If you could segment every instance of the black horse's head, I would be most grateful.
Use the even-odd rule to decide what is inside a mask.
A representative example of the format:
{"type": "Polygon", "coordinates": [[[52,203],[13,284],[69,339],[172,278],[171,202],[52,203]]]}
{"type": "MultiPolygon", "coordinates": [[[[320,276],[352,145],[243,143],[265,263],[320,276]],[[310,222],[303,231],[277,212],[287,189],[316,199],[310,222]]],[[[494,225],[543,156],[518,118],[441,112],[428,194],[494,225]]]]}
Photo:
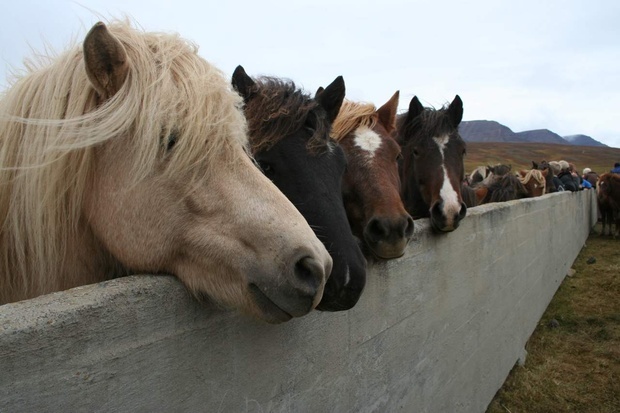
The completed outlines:
{"type": "Polygon", "coordinates": [[[313,98],[295,87],[293,82],[270,77],[250,78],[240,65],[233,74],[232,84],[245,100],[245,115],[248,121],[251,152],[262,170],[301,212],[333,258],[333,270],[327,282],[322,300],[317,308],[326,311],[336,311],[349,309],[355,305],[362,293],[366,278],[366,261],[356,239],[352,234],[342,200],[342,180],[346,165],[346,159],[342,148],[329,138],[332,123],[336,117],[344,99],[345,87],[342,77],[337,78],[313,98]]]}

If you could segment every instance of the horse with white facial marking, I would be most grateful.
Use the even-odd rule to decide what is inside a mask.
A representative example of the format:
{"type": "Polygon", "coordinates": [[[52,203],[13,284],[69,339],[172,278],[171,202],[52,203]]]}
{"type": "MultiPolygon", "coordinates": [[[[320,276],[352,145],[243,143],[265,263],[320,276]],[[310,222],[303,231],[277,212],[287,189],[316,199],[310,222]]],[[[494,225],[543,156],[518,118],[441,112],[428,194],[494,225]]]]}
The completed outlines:
{"type": "Polygon", "coordinates": [[[348,163],[343,182],[343,197],[348,218],[353,232],[358,238],[363,239],[369,253],[376,258],[385,259],[400,257],[403,253],[413,232],[413,220],[404,208],[400,195],[400,178],[398,172],[398,161],[401,156],[400,146],[392,136],[395,129],[396,112],[398,105],[399,92],[395,92],[391,99],[378,109],[373,104],[345,101],[332,127],[332,136],[345,151],[348,163]]]}
{"type": "Polygon", "coordinates": [[[438,110],[423,107],[416,96],[411,100],[408,112],[399,116],[397,122],[398,137],[402,147],[403,157],[400,170],[402,186],[402,195],[406,210],[415,218],[429,217],[433,228],[438,231],[447,232],[455,230],[466,215],[467,208],[461,197],[461,184],[464,179],[464,170],[463,159],[467,146],[458,131],[458,126],[462,119],[463,105],[458,94],[449,106],[438,110]]]}
{"type": "Polygon", "coordinates": [[[320,302],[333,262],[300,213],[260,171],[247,154],[247,126],[240,108],[243,100],[233,92],[222,73],[198,55],[196,46],[174,34],[146,33],[132,28],[126,21],[106,25],[98,22],[85,37],[83,47],[74,47],[60,56],[29,65],[29,72],[10,88],[0,102],[0,304],[131,274],[150,273],[173,273],[198,297],[205,295],[219,303],[275,324],[309,313],[320,302]]]}

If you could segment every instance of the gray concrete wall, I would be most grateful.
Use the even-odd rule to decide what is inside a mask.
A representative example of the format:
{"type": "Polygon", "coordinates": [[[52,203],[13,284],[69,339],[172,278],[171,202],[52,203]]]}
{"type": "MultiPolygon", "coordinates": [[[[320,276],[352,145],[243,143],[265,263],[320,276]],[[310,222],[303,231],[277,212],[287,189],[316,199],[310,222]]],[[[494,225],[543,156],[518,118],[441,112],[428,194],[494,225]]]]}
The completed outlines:
{"type": "Polygon", "coordinates": [[[275,327],[196,303],[175,278],[163,276],[133,276],[0,307],[0,412],[483,412],[518,358],[523,357],[525,343],[585,241],[597,217],[593,191],[553,194],[537,199],[472,208],[458,231],[440,236],[431,233],[427,220],[417,220],[414,238],[404,258],[371,266],[367,288],[358,305],[350,311],[338,313],[316,313],[275,327]]]}

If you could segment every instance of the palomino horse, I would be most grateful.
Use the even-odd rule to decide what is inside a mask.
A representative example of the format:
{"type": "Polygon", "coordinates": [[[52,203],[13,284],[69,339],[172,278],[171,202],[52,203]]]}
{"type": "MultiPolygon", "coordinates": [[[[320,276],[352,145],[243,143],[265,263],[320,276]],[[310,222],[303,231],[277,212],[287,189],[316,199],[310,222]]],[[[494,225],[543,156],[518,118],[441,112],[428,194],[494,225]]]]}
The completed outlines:
{"type": "Polygon", "coordinates": [[[378,109],[373,104],[345,101],[334,123],[331,136],[337,141],[344,150],[348,161],[343,183],[343,197],[348,218],[354,235],[364,240],[367,248],[374,257],[381,259],[389,259],[402,256],[413,231],[413,220],[404,208],[400,195],[400,178],[398,172],[398,161],[401,156],[400,146],[391,135],[395,129],[395,124],[399,93],[397,91],[389,101],[378,109]]]}
{"type": "Polygon", "coordinates": [[[439,110],[424,108],[416,96],[411,100],[408,112],[399,116],[397,123],[399,139],[403,149],[403,157],[401,169],[402,193],[405,208],[414,218],[429,217],[433,228],[439,231],[446,232],[455,230],[466,215],[467,208],[461,197],[461,184],[464,178],[463,158],[466,150],[466,144],[459,134],[458,129],[463,113],[463,104],[458,94],[450,105],[439,110]]]}
{"type": "Polygon", "coordinates": [[[240,65],[234,72],[232,80],[233,86],[245,99],[245,114],[248,121],[251,151],[263,171],[300,211],[333,257],[333,270],[327,282],[322,300],[317,308],[321,310],[336,311],[349,309],[356,304],[365,286],[366,274],[366,261],[356,240],[351,233],[342,199],[342,179],[346,166],[345,156],[341,148],[328,137],[332,123],[338,113],[345,95],[345,87],[343,79],[339,77],[314,99],[297,88],[293,82],[270,77],[250,78],[240,65]]]}
{"type": "Polygon", "coordinates": [[[206,295],[217,302],[274,323],[309,313],[319,302],[332,265],[330,256],[297,210],[255,166],[247,154],[246,124],[240,109],[242,99],[233,92],[222,73],[197,55],[197,47],[175,35],[142,32],[134,29],[125,21],[108,26],[98,22],[87,35],[82,48],[76,47],[20,79],[5,95],[0,103],[0,216],[3,223],[0,234],[0,304],[134,273],[168,273],[176,275],[198,298],[206,295]]]}

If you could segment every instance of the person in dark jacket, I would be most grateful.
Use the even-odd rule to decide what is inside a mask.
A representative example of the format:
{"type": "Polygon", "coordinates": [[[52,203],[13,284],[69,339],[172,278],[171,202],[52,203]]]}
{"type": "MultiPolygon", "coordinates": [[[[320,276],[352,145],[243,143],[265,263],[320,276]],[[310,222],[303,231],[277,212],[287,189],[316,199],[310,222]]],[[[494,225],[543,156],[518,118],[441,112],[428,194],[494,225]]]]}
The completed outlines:
{"type": "Polygon", "coordinates": [[[567,161],[559,161],[561,169],[560,173],[557,176],[560,181],[562,186],[563,186],[564,190],[573,192],[579,190],[579,182],[575,182],[570,166],[567,161]]]}
{"type": "Polygon", "coordinates": [[[614,173],[620,174],[620,162],[616,162],[614,165],[614,168],[609,172],[614,173]]]}

